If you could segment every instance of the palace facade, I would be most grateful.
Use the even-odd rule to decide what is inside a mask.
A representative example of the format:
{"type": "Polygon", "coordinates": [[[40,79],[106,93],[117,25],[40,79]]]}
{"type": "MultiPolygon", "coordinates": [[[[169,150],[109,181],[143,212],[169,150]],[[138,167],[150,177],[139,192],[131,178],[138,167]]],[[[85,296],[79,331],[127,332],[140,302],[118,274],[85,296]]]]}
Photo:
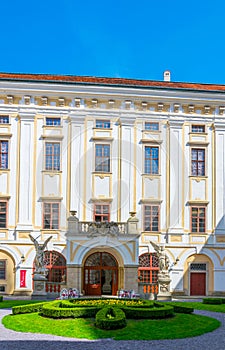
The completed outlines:
{"type": "Polygon", "coordinates": [[[62,286],[77,288],[87,295],[116,294],[119,289],[133,289],[140,292],[157,292],[158,260],[150,241],[165,246],[170,265],[171,290],[174,295],[225,295],[225,114],[225,85],[214,85],[171,82],[166,71],[164,81],[131,80],[127,79],[2,73],[0,77],[0,294],[32,294],[35,251],[29,233],[41,243],[51,236],[45,255],[48,282],[46,286],[48,293],[58,292],[62,286]]]}

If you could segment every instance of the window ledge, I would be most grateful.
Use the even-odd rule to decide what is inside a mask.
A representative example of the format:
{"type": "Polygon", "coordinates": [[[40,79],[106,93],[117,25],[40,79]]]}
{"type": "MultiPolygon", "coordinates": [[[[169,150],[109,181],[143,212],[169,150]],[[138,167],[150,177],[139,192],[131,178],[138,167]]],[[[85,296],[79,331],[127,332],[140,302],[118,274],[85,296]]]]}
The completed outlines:
{"type": "Polygon", "coordinates": [[[0,139],[8,139],[12,137],[12,133],[2,133],[0,129],[0,139]]]}
{"type": "Polygon", "coordinates": [[[42,170],[42,173],[44,173],[48,175],[53,176],[59,174],[63,173],[62,172],[62,170],[42,170]]]}
{"type": "Polygon", "coordinates": [[[187,143],[187,145],[193,146],[197,145],[195,146],[201,146],[205,147],[209,145],[209,142],[194,140],[189,140],[187,143]]]}
{"type": "Polygon", "coordinates": [[[95,175],[103,176],[112,175],[112,172],[105,172],[93,171],[92,174],[95,175]]]}
{"type": "Polygon", "coordinates": [[[46,134],[42,134],[41,137],[42,139],[57,140],[61,140],[65,137],[63,135],[51,134],[52,135],[46,134]]]}
{"type": "Polygon", "coordinates": [[[90,141],[113,141],[114,139],[113,137],[109,136],[110,137],[106,136],[94,136],[92,137],[91,137],[90,141]]]}
{"type": "Polygon", "coordinates": [[[209,204],[209,201],[203,200],[190,200],[186,203],[191,206],[196,205],[200,205],[205,206],[209,204]]]}
{"type": "Polygon", "coordinates": [[[143,138],[139,141],[142,143],[147,144],[152,144],[159,145],[163,143],[163,140],[153,139],[143,138]]]}
{"type": "Polygon", "coordinates": [[[54,197],[50,196],[41,196],[38,198],[42,201],[45,201],[50,203],[51,202],[62,201],[63,199],[63,197],[59,197],[55,196],[54,197]]]}
{"type": "Polygon", "coordinates": [[[160,204],[164,201],[162,199],[148,198],[142,198],[139,202],[139,204],[160,204]]]}

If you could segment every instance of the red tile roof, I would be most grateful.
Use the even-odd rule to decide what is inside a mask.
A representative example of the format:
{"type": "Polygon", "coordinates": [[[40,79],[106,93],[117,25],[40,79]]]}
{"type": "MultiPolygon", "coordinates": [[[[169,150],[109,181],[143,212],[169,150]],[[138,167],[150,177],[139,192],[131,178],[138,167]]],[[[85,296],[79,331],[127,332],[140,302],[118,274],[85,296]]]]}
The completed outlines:
{"type": "Polygon", "coordinates": [[[196,90],[207,91],[225,91],[225,85],[211,84],[192,83],[174,82],[146,80],[135,79],[119,78],[94,77],[86,76],[57,75],[45,74],[33,74],[11,73],[0,73],[0,80],[28,81],[39,82],[64,83],[85,84],[107,85],[120,86],[145,87],[161,88],[180,89],[196,90]]]}

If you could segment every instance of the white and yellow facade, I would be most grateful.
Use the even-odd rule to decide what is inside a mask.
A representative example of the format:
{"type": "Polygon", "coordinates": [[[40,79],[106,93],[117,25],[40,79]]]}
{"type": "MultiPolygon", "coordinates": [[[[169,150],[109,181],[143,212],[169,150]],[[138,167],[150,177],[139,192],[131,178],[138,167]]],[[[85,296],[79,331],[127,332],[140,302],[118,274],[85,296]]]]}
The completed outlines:
{"type": "Polygon", "coordinates": [[[198,288],[194,286],[200,281],[200,294],[215,295],[225,294],[225,86],[196,84],[115,79],[19,74],[0,74],[0,116],[8,118],[8,122],[0,122],[0,141],[8,141],[8,166],[0,167],[0,201],[7,203],[7,212],[2,216],[6,226],[0,228],[0,261],[5,271],[0,276],[0,292],[8,294],[32,293],[32,271],[35,252],[29,233],[42,242],[53,235],[47,249],[62,254],[67,261],[68,287],[84,288],[83,268],[87,257],[96,252],[112,254],[118,264],[118,288],[137,288],[138,256],[154,251],[149,241],[165,245],[170,261],[171,290],[174,294],[187,295],[196,295],[198,288]],[[123,238],[116,243],[111,239],[91,242],[85,235],[68,232],[68,219],[71,211],[75,210],[80,223],[92,222],[97,205],[108,207],[110,221],[127,224],[130,212],[135,212],[138,220],[138,233],[132,238],[123,238]],[[45,203],[57,204],[58,216],[58,227],[46,228],[43,217],[45,203]],[[46,144],[59,146],[58,166],[46,168],[46,144]],[[107,164],[105,168],[97,168],[96,163],[98,145],[107,164]],[[155,227],[148,213],[146,209],[158,208],[155,227]],[[26,271],[26,282],[21,284],[21,271],[26,271]],[[45,121],[57,118],[58,123],[50,125],[45,121]],[[147,225],[149,219],[152,225],[147,225]]]}

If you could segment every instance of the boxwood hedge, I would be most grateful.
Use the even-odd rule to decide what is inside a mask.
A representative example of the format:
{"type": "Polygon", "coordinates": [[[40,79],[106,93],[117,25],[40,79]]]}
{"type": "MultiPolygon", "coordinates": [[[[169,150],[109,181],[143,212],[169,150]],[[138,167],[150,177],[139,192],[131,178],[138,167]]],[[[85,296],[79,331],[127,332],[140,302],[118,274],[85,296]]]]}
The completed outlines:
{"type": "Polygon", "coordinates": [[[125,314],[121,309],[114,307],[105,307],[103,308],[97,312],[95,319],[95,324],[97,328],[106,329],[104,330],[117,329],[124,328],[126,325],[126,318],[125,314]]]}
{"type": "Polygon", "coordinates": [[[38,303],[25,305],[17,306],[12,307],[12,312],[14,315],[19,314],[32,313],[36,312],[40,312],[42,310],[42,306],[45,304],[49,304],[48,303],[42,302],[38,303]]]}
{"type": "Polygon", "coordinates": [[[225,304],[225,298],[204,298],[203,300],[203,304],[215,304],[213,305],[225,304]]]}
{"type": "Polygon", "coordinates": [[[174,315],[174,310],[173,306],[167,305],[163,305],[159,307],[149,308],[143,308],[125,307],[121,307],[121,308],[124,312],[127,318],[138,319],[155,319],[171,317],[174,315]]]}
{"type": "Polygon", "coordinates": [[[0,302],[4,301],[3,300],[3,296],[0,296],[0,302]]]}
{"type": "Polygon", "coordinates": [[[77,307],[73,307],[69,308],[69,307],[65,308],[61,307],[61,302],[57,304],[46,303],[42,308],[40,312],[42,316],[53,318],[84,318],[95,317],[96,313],[103,307],[87,307],[83,308],[77,307]]]}

